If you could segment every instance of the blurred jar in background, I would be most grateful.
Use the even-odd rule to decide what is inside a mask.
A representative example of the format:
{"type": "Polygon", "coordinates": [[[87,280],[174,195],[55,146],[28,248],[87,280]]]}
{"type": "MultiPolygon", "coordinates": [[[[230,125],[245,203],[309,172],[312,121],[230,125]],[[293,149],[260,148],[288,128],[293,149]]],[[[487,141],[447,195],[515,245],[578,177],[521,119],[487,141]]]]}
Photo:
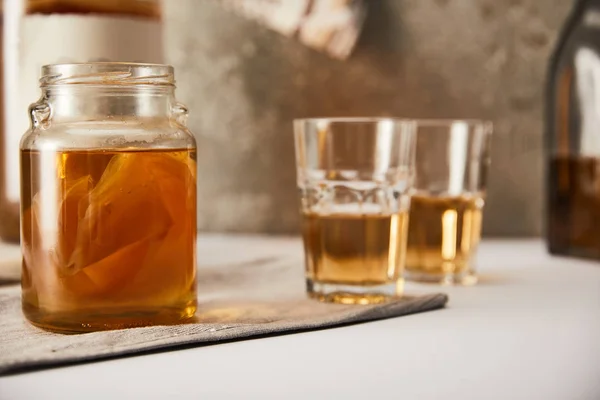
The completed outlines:
{"type": "Polygon", "coordinates": [[[3,240],[15,242],[19,241],[19,143],[21,136],[29,127],[28,106],[39,98],[38,80],[41,66],[49,64],[99,61],[113,61],[155,63],[163,63],[162,16],[160,0],[4,0],[3,53],[3,116],[0,134],[0,236],[3,240]]]}

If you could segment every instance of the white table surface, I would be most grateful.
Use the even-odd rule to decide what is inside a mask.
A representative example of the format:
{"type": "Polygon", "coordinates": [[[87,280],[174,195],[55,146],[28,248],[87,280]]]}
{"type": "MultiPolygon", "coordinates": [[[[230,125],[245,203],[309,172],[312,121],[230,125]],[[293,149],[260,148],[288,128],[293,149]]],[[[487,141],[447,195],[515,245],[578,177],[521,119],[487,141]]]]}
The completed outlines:
{"type": "MultiPolygon", "coordinates": [[[[0,399],[64,399],[225,398],[313,398],[368,399],[387,398],[410,399],[510,399],[543,400],[600,399],[600,263],[548,256],[540,240],[487,240],[480,247],[479,264],[481,279],[479,286],[449,288],[409,284],[407,292],[442,291],[449,293],[450,299],[447,309],[399,318],[327,330],[222,344],[92,363],[14,375],[0,378],[0,399]]],[[[203,265],[237,262],[268,256],[301,258],[300,239],[286,238],[203,236],[199,244],[199,262],[203,265]]]]}

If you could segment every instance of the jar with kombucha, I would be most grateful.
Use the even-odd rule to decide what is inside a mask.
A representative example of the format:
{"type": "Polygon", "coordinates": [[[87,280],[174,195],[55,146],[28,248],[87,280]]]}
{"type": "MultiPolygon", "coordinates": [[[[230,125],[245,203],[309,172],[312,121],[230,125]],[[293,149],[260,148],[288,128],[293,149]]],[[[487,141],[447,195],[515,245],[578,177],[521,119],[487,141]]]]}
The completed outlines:
{"type": "Polygon", "coordinates": [[[41,98],[29,108],[31,127],[21,141],[21,236],[23,255],[22,288],[22,306],[25,317],[36,326],[55,331],[78,332],[176,323],[192,317],[196,309],[196,147],[194,138],[186,126],[187,109],[174,98],[174,74],[171,66],[152,64],[113,63],[51,64],[42,68],[41,98]]]}

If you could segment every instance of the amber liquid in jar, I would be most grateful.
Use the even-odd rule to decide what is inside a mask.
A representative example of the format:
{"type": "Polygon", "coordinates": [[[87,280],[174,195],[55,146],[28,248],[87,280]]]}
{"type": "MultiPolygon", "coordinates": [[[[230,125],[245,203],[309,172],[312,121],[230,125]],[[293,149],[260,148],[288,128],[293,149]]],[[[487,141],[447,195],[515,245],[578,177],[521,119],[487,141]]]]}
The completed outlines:
{"type": "Polygon", "coordinates": [[[22,151],[23,184],[22,188],[23,258],[22,297],[24,313],[31,322],[45,329],[76,332],[178,322],[192,317],[196,309],[196,280],[195,257],[196,219],[196,152],[192,149],[119,150],[22,151]]]}

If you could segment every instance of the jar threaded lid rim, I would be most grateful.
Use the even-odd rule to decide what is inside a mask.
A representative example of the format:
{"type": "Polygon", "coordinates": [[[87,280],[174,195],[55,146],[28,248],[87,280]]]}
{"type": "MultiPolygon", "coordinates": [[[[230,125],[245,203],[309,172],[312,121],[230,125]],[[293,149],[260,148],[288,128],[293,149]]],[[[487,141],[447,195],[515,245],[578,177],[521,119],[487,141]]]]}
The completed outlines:
{"type": "Polygon", "coordinates": [[[51,64],[43,66],[41,70],[40,87],[59,85],[114,85],[118,86],[139,85],[174,86],[175,82],[174,77],[174,71],[173,66],[160,64],[119,62],[92,62],[86,63],[51,64]]]}

